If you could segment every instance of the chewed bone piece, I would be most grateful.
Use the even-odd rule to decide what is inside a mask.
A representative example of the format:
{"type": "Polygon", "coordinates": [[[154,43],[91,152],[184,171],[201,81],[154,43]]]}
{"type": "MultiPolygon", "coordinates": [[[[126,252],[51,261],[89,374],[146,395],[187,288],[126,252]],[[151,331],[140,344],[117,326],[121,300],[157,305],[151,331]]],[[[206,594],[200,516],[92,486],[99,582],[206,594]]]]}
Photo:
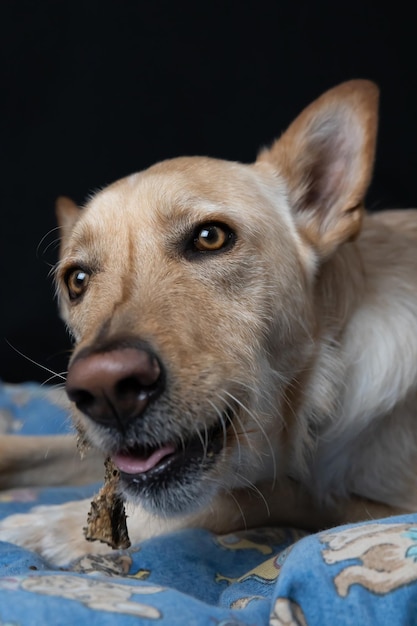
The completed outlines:
{"type": "Polygon", "coordinates": [[[131,545],[128,533],[126,521],[126,515],[123,501],[117,490],[120,474],[118,469],[114,465],[109,457],[105,462],[105,477],[103,486],[91,502],[91,508],[88,514],[87,521],[87,525],[84,529],[84,535],[88,541],[99,541],[107,544],[114,549],[126,549],[131,545]]]}

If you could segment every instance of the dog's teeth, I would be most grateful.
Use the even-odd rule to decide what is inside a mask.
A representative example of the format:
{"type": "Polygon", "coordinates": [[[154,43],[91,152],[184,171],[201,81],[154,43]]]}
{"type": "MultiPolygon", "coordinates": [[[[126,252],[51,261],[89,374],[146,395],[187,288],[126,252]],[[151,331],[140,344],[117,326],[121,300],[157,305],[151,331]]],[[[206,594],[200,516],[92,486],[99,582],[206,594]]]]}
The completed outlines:
{"type": "Polygon", "coordinates": [[[122,472],[129,474],[139,474],[147,472],[154,467],[165,457],[175,452],[175,447],[169,444],[162,447],[151,453],[149,457],[140,456],[136,456],[133,454],[125,454],[121,453],[114,456],[112,459],[117,468],[122,472]]]}

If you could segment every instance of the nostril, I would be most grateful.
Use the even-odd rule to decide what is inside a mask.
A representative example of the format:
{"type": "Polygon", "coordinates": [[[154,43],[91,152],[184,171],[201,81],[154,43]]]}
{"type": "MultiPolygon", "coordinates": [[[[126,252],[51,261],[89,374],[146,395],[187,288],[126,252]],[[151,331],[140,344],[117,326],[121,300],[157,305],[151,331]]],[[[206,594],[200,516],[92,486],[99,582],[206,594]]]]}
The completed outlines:
{"type": "Polygon", "coordinates": [[[90,392],[86,390],[82,389],[67,389],[67,394],[70,400],[75,403],[78,409],[83,412],[88,414],[94,404],[95,404],[96,400],[95,396],[90,392]]]}
{"type": "Polygon", "coordinates": [[[143,385],[136,377],[132,376],[131,377],[127,377],[117,382],[116,387],[116,394],[121,397],[129,395],[139,395],[143,389],[143,385]]]}
{"type": "Polygon", "coordinates": [[[121,398],[130,397],[134,397],[140,400],[145,399],[151,395],[156,390],[157,384],[155,383],[149,385],[145,384],[138,378],[134,376],[130,376],[132,377],[127,377],[117,382],[115,389],[117,397],[121,398]]]}

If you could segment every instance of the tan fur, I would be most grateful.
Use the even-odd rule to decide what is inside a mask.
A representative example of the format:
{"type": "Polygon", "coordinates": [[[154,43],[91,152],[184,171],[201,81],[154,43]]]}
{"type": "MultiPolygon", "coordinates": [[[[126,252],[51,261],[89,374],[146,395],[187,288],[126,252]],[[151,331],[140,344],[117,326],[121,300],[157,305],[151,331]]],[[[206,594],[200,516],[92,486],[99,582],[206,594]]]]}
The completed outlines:
{"type": "MultiPolygon", "coordinates": [[[[185,525],[202,525],[222,533],[244,526],[284,523],[314,528],[417,508],[415,468],[417,459],[416,399],[417,389],[417,212],[409,210],[369,216],[364,213],[364,199],[372,172],[377,122],[377,87],[366,81],[350,81],[326,93],[303,112],[270,150],[263,150],[253,166],[198,157],[169,160],[121,180],[95,195],[83,211],[61,199],[58,210],[63,237],[57,282],[61,311],[76,342],[73,361],[83,349],[127,333],[150,343],[167,369],[169,384],[152,409],[160,437],[179,438],[214,425],[225,408],[233,406],[234,420],[227,432],[227,444],[197,488],[197,508],[171,520],[144,512],[139,505],[130,512],[130,530],[133,540],[185,525]],[[223,222],[236,233],[236,244],[226,252],[191,260],[184,255],[183,244],[197,224],[223,222]],[[84,296],[74,304],[68,299],[64,279],[71,267],[88,268],[90,279],[84,296]]],[[[45,529],[50,538],[42,550],[59,562],[94,548],[80,541],[69,556],[66,552],[65,526],[45,529]]],[[[104,430],[77,411],[74,417],[92,443],[106,452],[112,445],[104,430]]],[[[0,525],[0,535],[36,548],[37,540],[12,531],[12,522],[0,525]]],[[[83,525],[84,508],[67,505],[58,520],[72,514],[83,525]]]]}
{"type": "Polygon", "coordinates": [[[38,485],[74,485],[85,484],[101,480],[103,473],[102,467],[103,459],[96,458],[96,455],[90,454],[81,462],[73,438],[66,435],[58,436],[35,436],[3,435],[0,439],[0,489],[31,487],[38,485]]]}

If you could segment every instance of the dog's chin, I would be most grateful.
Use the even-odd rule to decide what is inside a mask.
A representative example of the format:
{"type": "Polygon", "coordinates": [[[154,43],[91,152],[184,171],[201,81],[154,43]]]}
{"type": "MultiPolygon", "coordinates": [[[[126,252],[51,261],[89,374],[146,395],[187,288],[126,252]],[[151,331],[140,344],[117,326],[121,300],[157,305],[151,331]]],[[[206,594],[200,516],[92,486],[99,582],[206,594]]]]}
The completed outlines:
{"type": "Polygon", "coordinates": [[[214,468],[225,445],[225,429],[220,422],[211,428],[177,445],[167,444],[151,449],[139,446],[127,450],[113,456],[113,461],[120,471],[120,486],[127,500],[140,503],[144,508],[156,514],[173,515],[188,514],[206,502],[215,489],[216,482],[210,480],[210,473],[214,468]]]}

